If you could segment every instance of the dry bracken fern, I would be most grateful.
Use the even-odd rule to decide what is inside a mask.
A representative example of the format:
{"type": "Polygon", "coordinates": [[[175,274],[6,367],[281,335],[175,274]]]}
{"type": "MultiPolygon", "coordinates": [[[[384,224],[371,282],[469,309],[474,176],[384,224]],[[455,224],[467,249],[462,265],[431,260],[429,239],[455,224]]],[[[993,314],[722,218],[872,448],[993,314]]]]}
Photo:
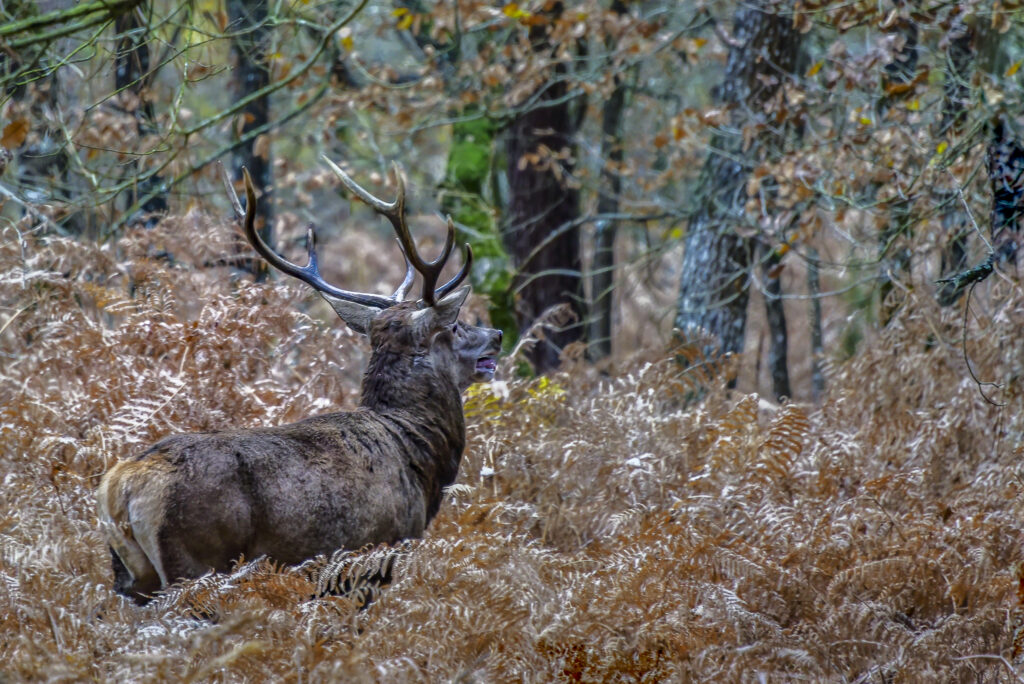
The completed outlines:
{"type": "Polygon", "coordinates": [[[1021,584],[1024,485],[1020,323],[1024,306],[1019,290],[992,290],[990,308],[968,337],[976,373],[1003,383],[1005,407],[987,405],[966,375],[957,342],[960,319],[922,298],[905,305],[892,326],[847,362],[830,364],[830,391],[820,407],[775,404],[727,389],[722,369],[708,367],[693,350],[669,349],[616,360],[607,375],[569,359],[563,374],[476,387],[466,397],[469,442],[460,475],[425,538],[390,547],[343,551],[291,569],[253,558],[230,573],[181,583],[141,610],[115,594],[91,500],[99,474],[168,432],[280,423],[354,404],[365,350],[345,328],[317,320],[322,311],[295,286],[252,283],[229,267],[236,239],[195,214],[100,248],[57,237],[0,241],[0,353],[0,633],[0,680],[310,681],[1008,681],[1021,654],[1024,612],[1021,584]]]}

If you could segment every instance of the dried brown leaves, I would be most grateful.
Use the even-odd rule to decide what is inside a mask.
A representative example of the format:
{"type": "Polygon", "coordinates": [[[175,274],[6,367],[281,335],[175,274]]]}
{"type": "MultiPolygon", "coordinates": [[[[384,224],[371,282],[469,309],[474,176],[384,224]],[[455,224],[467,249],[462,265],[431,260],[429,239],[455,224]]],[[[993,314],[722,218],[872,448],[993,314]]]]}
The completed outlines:
{"type": "Polygon", "coordinates": [[[749,679],[1003,681],[1023,614],[1017,595],[1024,517],[1019,388],[1024,299],[998,281],[980,302],[968,344],[979,373],[1004,384],[1003,410],[984,403],[964,371],[959,348],[959,317],[914,296],[882,336],[832,373],[830,394],[821,408],[774,404],[712,386],[696,404],[694,385],[708,385],[706,370],[684,370],[673,360],[624,363],[613,377],[603,377],[580,362],[554,378],[497,383],[472,389],[466,401],[470,440],[460,477],[425,538],[390,548],[344,553],[293,570],[258,561],[175,587],[146,609],[138,608],[112,593],[108,558],[92,509],[96,478],[112,462],[167,432],[282,422],[353,403],[361,365],[359,342],[340,326],[323,326],[302,314],[298,287],[254,284],[218,263],[235,249],[229,231],[195,216],[171,220],[105,248],[55,238],[0,241],[0,354],[0,632],[0,671],[13,680],[321,681],[548,680],[741,681],[749,679]],[[386,571],[392,583],[379,592],[360,578],[386,571]],[[347,597],[315,595],[337,588],[357,589],[347,597]]]}

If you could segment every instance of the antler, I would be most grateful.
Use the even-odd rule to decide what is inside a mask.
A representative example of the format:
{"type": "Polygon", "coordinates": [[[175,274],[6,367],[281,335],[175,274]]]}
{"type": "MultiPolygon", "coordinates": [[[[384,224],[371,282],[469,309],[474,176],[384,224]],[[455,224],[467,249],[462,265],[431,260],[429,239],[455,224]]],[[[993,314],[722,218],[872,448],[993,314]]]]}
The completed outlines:
{"type": "Polygon", "coordinates": [[[243,219],[244,232],[251,245],[268,263],[285,273],[305,282],[318,291],[333,297],[372,307],[383,309],[388,308],[404,300],[415,274],[413,266],[406,257],[406,274],[401,284],[390,297],[349,291],[338,288],[326,282],[319,273],[316,252],[316,233],[312,223],[307,228],[307,245],[308,261],[304,268],[287,260],[275,252],[261,237],[255,229],[255,211],[256,199],[252,181],[247,169],[243,169],[246,197],[246,206],[243,213],[240,203],[223,166],[221,166],[223,180],[236,215],[243,219]]]}
{"type": "Polygon", "coordinates": [[[436,287],[436,283],[447,260],[451,254],[454,244],[454,225],[450,215],[447,220],[447,230],[444,248],[441,253],[435,260],[428,262],[423,259],[418,252],[406,222],[405,209],[405,188],[404,179],[398,164],[393,164],[392,170],[397,187],[397,195],[394,201],[386,202],[374,196],[358,184],[344,171],[332,161],[324,155],[323,159],[347,189],[380,214],[389,220],[394,228],[399,242],[408,261],[424,278],[422,300],[428,306],[433,306],[437,301],[456,288],[467,276],[472,263],[472,251],[469,245],[465,245],[465,255],[463,268],[453,278],[440,287],[436,287]]]}

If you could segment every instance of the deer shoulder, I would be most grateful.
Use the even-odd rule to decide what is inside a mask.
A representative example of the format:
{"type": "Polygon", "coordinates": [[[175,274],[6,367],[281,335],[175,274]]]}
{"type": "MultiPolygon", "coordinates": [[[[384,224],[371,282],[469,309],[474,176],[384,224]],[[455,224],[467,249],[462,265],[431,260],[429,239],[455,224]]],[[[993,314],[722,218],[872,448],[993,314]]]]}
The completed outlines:
{"type": "Polygon", "coordinates": [[[243,218],[244,234],[258,253],[274,267],[313,286],[353,330],[368,335],[372,352],[362,383],[360,404],[356,410],[316,416],[288,425],[169,436],[134,458],[120,462],[104,475],[98,490],[98,513],[111,549],[116,590],[142,603],[173,581],[228,569],[236,558],[266,556],[288,565],[341,549],[419,536],[437,512],[444,487],[455,481],[466,439],[461,392],[472,383],[492,380],[501,342],[501,331],[463,324],[457,318],[470,289],[459,286],[469,273],[473,256],[467,244],[463,269],[452,279],[438,287],[439,276],[454,247],[454,228],[449,217],[445,248],[430,262],[420,256],[406,223],[404,182],[396,165],[397,200],[388,203],[373,196],[328,160],[329,165],[347,188],[391,222],[407,261],[406,278],[390,297],[343,290],[325,282],[318,271],[313,227],[307,232],[308,262],[300,267],[277,254],[255,231],[255,191],[245,173],[246,205],[243,218]],[[424,281],[420,299],[405,301],[417,271],[424,281]]]}

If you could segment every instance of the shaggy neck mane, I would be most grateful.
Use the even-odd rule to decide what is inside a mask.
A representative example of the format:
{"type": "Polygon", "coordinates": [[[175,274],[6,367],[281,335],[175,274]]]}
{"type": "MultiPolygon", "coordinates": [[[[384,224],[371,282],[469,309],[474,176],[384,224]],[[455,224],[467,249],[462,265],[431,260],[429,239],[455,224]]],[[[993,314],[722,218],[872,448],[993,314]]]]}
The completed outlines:
{"type": "Polygon", "coordinates": [[[428,500],[427,513],[429,521],[438,510],[443,488],[451,484],[456,478],[465,442],[465,423],[460,392],[449,373],[432,366],[426,356],[412,356],[407,353],[378,348],[373,352],[362,382],[361,408],[372,411],[398,428],[409,445],[408,454],[410,465],[422,481],[428,500]]]}

